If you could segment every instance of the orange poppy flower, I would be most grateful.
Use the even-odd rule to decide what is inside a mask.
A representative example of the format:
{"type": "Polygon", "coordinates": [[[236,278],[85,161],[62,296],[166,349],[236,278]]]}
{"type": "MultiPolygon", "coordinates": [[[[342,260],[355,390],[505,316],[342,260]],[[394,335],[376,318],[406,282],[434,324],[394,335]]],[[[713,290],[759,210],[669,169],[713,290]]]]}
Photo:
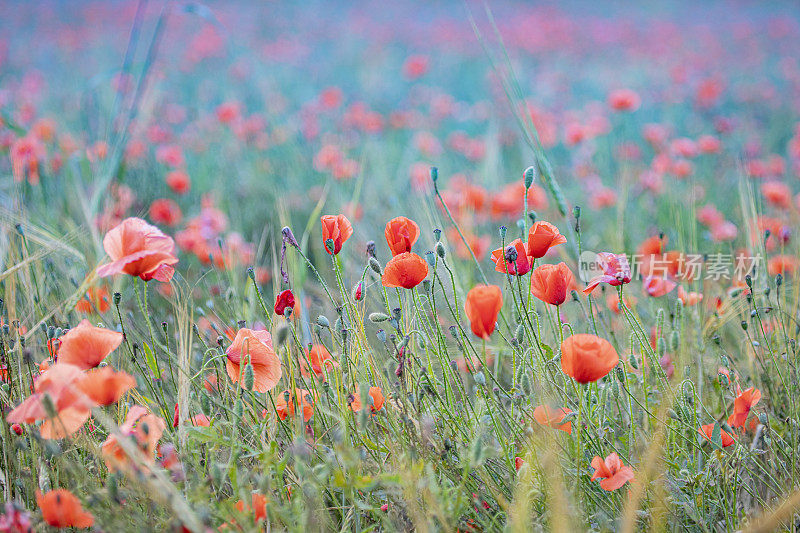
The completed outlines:
{"type": "Polygon", "coordinates": [[[281,420],[285,420],[288,417],[294,417],[297,408],[302,410],[304,422],[308,422],[313,415],[314,411],[314,396],[308,390],[296,388],[292,398],[288,390],[278,393],[275,403],[277,413],[281,420]],[[290,395],[289,401],[286,400],[286,395],[290,395]]]}
{"type": "Polygon", "coordinates": [[[785,183],[778,181],[769,181],[761,184],[761,192],[767,202],[779,208],[785,209],[789,209],[791,206],[792,195],[790,187],[785,183]]]}
{"type": "Polygon", "coordinates": [[[481,285],[474,286],[468,293],[465,304],[465,313],[470,322],[470,326],[473,333],[477,336],[486,339],[488,339],[495,329],[498,315],[502,307],[502,293],[499,287],[492,285],[481,285]]]}
{"type": "Polygon", "coordinates": [[[95,311],[95,309],[100,313],[105,313],[110,308],[109,299],[109,292],[107,288],[103,286],[104,287],[90,287],[87,291],[84,298],[78,301],[75,307],[75,310],[81,313],[87,314],[95,311]]]}
{"type": "Polygon", "coordinates": [[[506,273],[512,275],[521,276],[530,272],[533,262],[529,256],[523,242],[519,239],[515,239],[504,248],[499,248],[494,250],[491,255],[491,260],[495,263],[497,272],[506,273]]]}
{"type": "Polygon", "coordinates": [[[123,339],[123,334],[104,328],[93,326],[88,320],[84,319],[75,327],[69,330],[59,338],[60,344],[57,354],[57,362],[73,365],[83,370],[93,368],[100,364],[104,359],[120,345],[123,339]]]}
{"type": "Polygon", "coordinates": [[[566,299],[570,288],[574,283],[574,277],[568,266],[563,261],[557,265],[545,264],[534,269],[531,278],[531,293],[537,298],[546,303],[557,306],[563,304],[566,299]]]}
{"type": "Polygon", "coordinates": [[[353,230],[349,221],[343,214],[338,215],[325,215],[321,217],[323,246],[328,254],[337,255],[341,250],[342,246],[353,234],[353,230]],[[332,240],[334,244],[333,252],[329,251],[326,243],[328,240],[332,240]]]}
{"type": "Polygon", "coordinates": [[[79,499],[66,489],[56,489],[43,494],[38,489],[36,492],[36,498],[37,504],[42,513],[43,520],[51,526],[58,528],[64,528],[73,527],[83,529],[91,527],[94,523],[94,517],[89,513],[84,510],[79,499]]]}
{"type": "Polygon", "coordinates": [[[734,402],[734,412],[728,419],[728,425],[735,427],[743,427],[748,416],[752,408],[759,403],[762,395],[760,390],[750,387],[738,395],[734,402]]]}
{"type": "Polygon", "coordinates": [[[116,372],[111,366],[104,366],[106,367],[93,369],[88,371],[78,385],[79,389],[94,403],[101,406],[109,405],[116,402],[129,390],[136,387],[136,381],[134,377],[127,373],[122,371],[116,372]]]}
{"type": "Polygon", "coordinates": [[[668,279],[655,276],[649,276],[642,282],[646,293],[652,297],[660,297],[665,295],[672,291],[676,287],[676,283],[668,279]]]}
{"type": "Polygon", "coordinates": [[[784,276],[796,273],[800,266],[800,262],[796,257],[789,255],[778,255],[771,258],[768,262],[768,272],[770,276],[776,276],[780,273],[784,276]]]}
{"type": "MultiPolygon", "coordinates": [[[[229,376],[234,383],[238,383],[245,364],[249,360],[253,367],[254,373],[254,380],[253,391],[264,393],[272,389],[276,386],[282,375],[280,360],[273,348],[270,333],[265,330],[254,330],[243,328],[238,330],[232,343],[226,351],[226,369],[229,376]]],[[[244,383],[240,384],[244,389],[244,383]]]]}
{"type": "Polygon", "coordinates": [[[549,249],[560,244],[566,243],[566,237],[561,234],[556,226],[546,221],[538,221],[529,229],[527,245],[527,254],[533,258],[541,258],[547,253],[549,249]]]}
{"type": "Polygon", "coordinates": [[[603,478],[600,485],[603,490],[610,491],[618,489],[628,482],[634,479],[634,471],[629,467],[624,465],[619,457],[616,453],[612,453],[604,460],[599,456],[594,457],[590,465],[596,470],[591,478],[592,481],[598,479],[603,478]]]}
{"type": "Polygon", "coordinates": [[[324,370],[340,366],[324,345],[316,344],[306,351],[307,363],[304,357],[300,359],[300,369],[303,377],[309,377],[308,363],[311,365],[311,369],[318,378],[324,376],[324,370]]]}
{"type": "Polygon", "coordinates": [[[419,237],[420,230],[418,225],[414,221],[402,216],[393,219],[388,222],[385,228],[385,236],[393,257],[405,252],[410,252],[412,247],[419,237]]]}
{"type": "MultiPolygon", "coordinates": [[[[735,442],[735,440],[730,434],[723,430],[720,430],[721,440],[723,447],[727,447],[733,445],[735,442]]],[[[710,442],[713,434],[714,423],[701,426],[700,431],[699,429],[700,434],[705,436],[710,442]]]]}
{"type": "Polygon", "coordinates": [[[561,345],[561,364],[563,372],[573,378],[579,383],[584,384],[596,381],[607,375],[619,363],[619,356],[610,342],[592,334],[576,334],[565,339],[561,345]]]}
{"type": "Polygon", "coordinates": [[[105,235],[103,242],[103,246],[112,261],[97,268],[97,276],[104,277],[122,273],[138,277],[145,281],[153,279],[164,282],[170,281],[174,273],[173,265],[179,261],[175,254],[175,244],[173,239],[140,218],[132,217],[124,220],[105,235]]]}
{"type": "Polygon", "coordinates": [[[81,428],[91,414],[92,403],[78,387],[84,375],[78,367],[63,363],[56,363],[37,378],[34,384],[34,392],[18,406],[7,415],[6,420],[10,423],[22,423],[31,424],[39,420],[46,420],[39,429],[43,439],[59,439],[73,434],[81,428]],[[48,395],[58,414],[50,420],[43,398],[48,395]]]}
{"type": "MultiPolygon", "coordinates": [[[[153,464],[157,444],[167,426],[163,419],[149,412],[144,406],[134,405],[128,411],[125,422],[119,429],[122,435],[133,437],[144,457],[144,463],[153,464]]],[[[111,434],[101,446],[101,454],[109,472],[123,471],[128,472],[135,471],[136,467],[135,463],[131,461],[125,450],[119,445],[116,435],[111,434]]]]}
{"type": "MultiPolygon", "coordinates": [[[[380,411],[383,407],[385,400],[382,391],[379,387],[370,387],[368,394],[372,399],[371,413],[374,414],[380,411]]],[[[351,410],[358,413],[362,407],[362,401],[358,393],[350,395],[352,399],[348,398],[348,403],[351,410]]]]}
{"type": "Polygon", "coordinates": [[[693,292],[688,292],[684,290],[682,286],[679,286],[677,294],[683,305],[687,307],[696,305],[703,300],[703,293],[693,292]]]}
{"type": "Polygon", "coordinates": [[[386,265],[382,279],[383,285],[387,287],[402,287],[408,289],[415,287],[424,280],[428,273],[428,264],[423,258],[416,254],[411,252],[405,252],[393,257],[386,265]]]}
{"type": "Polygon", "coordinates": [[[533,414],[534,419],[538,424],[561,430],[571,435],[572,425],[571,421],[562,424],[563,419],[572,412],[568,408],[564,407],[560,408],[552,408],[546,405],[540,405],[535,408],[533,414]]]}
{"type": "Polygon", "coordinates": [[[257,524],[261,521],[267,519],[267,504],[268,500],[266,496],[254,492],[251,497],[251,503],[249,507],[243,500],[239,500],[236,504],[236,508],[240,513],[249,512],[253,513],[255,523],[257,524]]]}

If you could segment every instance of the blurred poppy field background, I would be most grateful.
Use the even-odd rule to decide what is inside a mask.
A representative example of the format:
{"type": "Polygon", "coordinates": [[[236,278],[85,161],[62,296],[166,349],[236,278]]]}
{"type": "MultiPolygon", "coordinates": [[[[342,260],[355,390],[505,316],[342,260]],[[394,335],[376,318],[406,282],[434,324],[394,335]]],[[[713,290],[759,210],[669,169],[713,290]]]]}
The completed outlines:
{"type": "Polygon", "coordinates": [[[797,531],[800,527],[800,260],[796,235],[800,213],[800,10],[797,2],[517,2],[513,1],[277,2],[146,0],[66,2],[0,1],[0,463],[0,531],[45,531],[56,527],[110,531],[687,531],[797,531]]]}

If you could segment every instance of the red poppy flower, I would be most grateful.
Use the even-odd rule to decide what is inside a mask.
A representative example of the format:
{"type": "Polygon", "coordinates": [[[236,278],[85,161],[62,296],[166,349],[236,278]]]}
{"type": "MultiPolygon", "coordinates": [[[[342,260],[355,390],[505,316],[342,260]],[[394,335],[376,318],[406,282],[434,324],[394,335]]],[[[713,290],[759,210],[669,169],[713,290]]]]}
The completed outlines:
{"type": "Polygon", "coordinates": [[[161,198],[162,199],[157,199],[152,202],[149,209],[149,214],[152,221],[159,224],[163,224],[169,226],[173,226],[179,223],[183,215],[177,203],[171,199],[161,198]]]}
{"type": "Polygon", "coordinates": [[[527,254],[533,258],[541,258],[547,253],[549,249],[561,244],[566,243],[566,237],[560,233],[557,227],[550,223],[545,221],[537,221],[530,229],[528,234],[527,249],[527,254]]]}
{"type": "Polygon", "coordinates": [[[465,313],[470,322],[470,326],[473,333],[477,336],[486,339],[488,339],[495,329],[498,315],[502,307],[502,293],[499,287],[492,285],[477,285],[471,289],[467,295],[465,305],[465,313]]]}
{"type": "Polygon", "coordinates": [[[123,339],[122,333],[99,327],[93,326],[88,320],[84,319],[76,327],[72,328],[59,338],[60,343],[57,354],[57,362],[73,365],[83,370],[96,367],[112,352],[120,345],[123,339]]]}
{"type": "Polygon", "coordinates": [[[778,255],[771,258],[768,262],[768,271],[769,275],[774,277],[781,273],[784,276],[796,273],[800,266],[800,262],[796,257],[789,255],[778,255]]]}
{"type": "Polygon", "coordinates": [[[634,91],[630,89],[618,89],[610,93],[608,99],[609,106],[616,111],[635,111],[641,106],[641,100],[638,94],[634,91]]]}
{"type": "Polygon", "coordinates": [[[402,216],[393,219],[388,222],[385,228],[385,236],[393,257],[405,252],[410,252],[413,245],[418,239],[420,231],[419,227],[414,221],[402,216]]]}
{"type": "Polygon", "coordinates": [[[785,183],[777,181],[769,181],[761,184],[761,192],[767,202],[781,209],[789,209],[792,204],[792,195],[790,187],[785,183]]]}
{"type": "Polygon", "coordinates": [[[647,294],[648,294],[652,297],[660,297],[665,295],[672,291],[676,287],[676,283],[668,279],[655,276],[648,276],[643,282],[643,286],[647,294]]]}
{"type": "MultiPolygon", "coordinates": [[[[226,351],[226,369],[229,376],[234,383],[239,383],[243,371],[243,367],[248,361],[252,364],[254,372],[254,378],[253,391],[264,393],[272,389],[276,386],[282,375],[280,360],[273,348],[270,333],[265,330],[253,330],[246,328],[241,328],[237,332],[233,341],[226,351]]],[[[246,384],[240,383],[243,388],[246,384]]]]}
{"type": "Polygon", "coordinates": [[[36,495],[37,506],[41,509],[43,520],[51,526],[58,528],[64,528],[73,527],[83,529],[91,527],[94,523],[94,517],[83,509],[80,500],[69,491],[65,489],[52,490],[44,494],[37,490],[36,495]]]}
{"type": "Polygon", "coordinates": [[[187,173],[182,170],[173,170],[167,174],[165,181],[168,187],[177,194],[184,194],[190,191],[191,185],[190,179],[187,173]]]}
{"type": "MultiPolygon", "coordinates": [[[[122,435],[132,437],[141,453],[141,459],[147,464],[154,465],[156,447],[166,427],[166,423],[162,418],[151,413],[144,406],[134,405],[128,411],[125,422],[119,429],[122,435]]],[[[126,451],[119,445],[116,435],[112,434],[106,440],[101,447],[101,455],[110,473],[119,471],[130,472],[136,471],[137,462],[131,460],[126,451]]]]}
{"type": "Polygon", "coordinates": [[[750,387],[738,395],[734,402],[734,412],[728,419],[728,425],[735,427],[743,427],[748,416],[752,408],[759,403],[762,395],[760,390],[750,387]]]}
{"type": "Polygon", "coordinates": [[[295,298],[291,290],[287,289],[278,294],[274,307],[274,311],[277,315],[284,316],[286,308],[294,308],[295,304],[295,298]]]}
{"type": "Polygon", "coordinates": [[[557,265],[545,264],[534,269],[531,278],[531,293],[537,298],[552,305],[558,306],[564,303],[571,286],[575,283],[573,274],[565,263],[562,262],[557,265]]]}
{"type": "Polygon", "coordinates": [[[383,285],[387,287],[402,287],[408,289],[415,287],[424,280],[428,273],[428,266],[425,260],[417,254],[410,252],[405,252],[393,257],[386,265],[382,279],[383,285]]]}
{"type": "Polygon", "coordinates": [[[600,283],[607,283],[612,286],[618,286],[626,283],[630,283],[632,276],[630,266],[626,256],[621,254],[617,255],[609,252],[599,252],[596,257],[596,264],[594,266],[600,273],[592,278],[583,292],[589,295],[600,283]]]}
{"type": "Polygon", "coordinates": [[[545,405],[539,405],[534,410],[533,417],[537,423],[566,432],[571,435],[572,425],[571,421],[562,424],[563,419],[572,412],[567,408],[555,408],[545,405]]]}
{"type": "Polygon", "coordinates": [[[527,252],[524,244],[520,239],[516,239],[503,248],[499,248],[493,251],[491,255],[491,260],[495,263],[497,272],[506,273],[512,275],[521,276],[527,274],[531,270],[533,263],[527,252]]]}
{"type": "MultiPolygon", "coordinates": [[[[380,411],[383,407],[385,399],[380,388],[378,387],[370,387],[367,395],[372,398],[371,414],[374,414],[380,411]]],[[[357,412],[362,408],[362,402],[359,394],[353,394],[351,399],[349,399],[349,406],[352,411],[357,412]]]]}
{"type": "MultiPolygon", "coordinates": [[[[324,376],[324,371],[329,369],[339,367],[338,363],[333,357],[325,346],[321,344],[314,344],[306,353],[307,358],[315,375],[320,378],[324,376]]],[[[300,362],[300,369],[303,377],[309,377],[308,365],[305,359],[301,357],[300,362]]]]}
{"type": "Polygon", "coordinates": [[[104,287],[90,287],[83,298],[79,300],[75,307],[75,310],[80,313],[86,314],[94,312],[95,310],[100,313],[104,313],[110,308],[109,299],[109,292],[107,288],[103,286],[104,287]]]}
{"type": "Polygon", "coordinates": [[[353,234],[353,230],[349,221],[343,214],[338,215],[326,215],[321,217],[323,246],[328,254],[337,255],[341,250],[342,246],[353,234]],[[327,243],[328,239],[333,241],[333,251],[328,250],[327,243]]]}
{"type": "Polygon", "coordinates": [[[97,276],[104,277],[122,273],[139,277],[145,281],[153,279],[164,282],[170,281],[174,272],[173,266],[179,261],[175,254],[175,244],[173,239],[162,232],[157,228],[138,218],[132,217],[125,220],[106,234],[103,241],[103,247],[113,262],[98,267],[97,276]]]}
{"type": "Polygon", "coordinates": [[[682,301],[683,305],[687,307],[696,305],[702,301],[703,297],[703,293],[693,292],[688,292],[684,290],[682,286],[678,286],[678,298],[682,301]]]}
{"type": "Polygon", "coordinates": [[[603,490],[610,491],[618,489],[628,482],[634,479],[634,471],[629,467],[624,465],[619,457],[616,453],[612,453],[603,460],[600,456],[595,456],[590,465],[596,470],[590,480],[602,479],[600,485],[603,490]]]}
{"type": "Polygon", "coordinates": [[[619,363],[619,356],[611,343],[606,340],[591,334],[576,334],[565,339],[561,345],[561,364],[563,372],[573,378],[579,383],[584,384],[596,381],[607,375],[619,363]]]}
{"type": "MultiPolygon", "coordinates": [[[[723,447],[727,447],[733,445],[735,442],[735,440],[730,434],[723,430],[720,430],[721,440],[723,447]]],[[[699,431],[701,435],[705,436],[709,441],[711,441],[715,424],[702,425],[699,431]]]]}
{"type": "Polygon", "coordinates": [[[294,417],[295,413],[298,408],[302,411],[304,421],[308,422],[313,415],[314,411],[314,396],[308,391],[304,389],[296,388],[294,392],[294,397],[290,396],[288,403],[285,397],[289,394],[288,390],[279,393],[276,398],[275,403],[277,413],[281,420],[285,420],[288,417],[294,417]]]}
{"type": "Polygon", "coordinates": [[[88,370],[79,384],[79,389],[93,402],[98,405],[103,406],[109,405],[116,402],[129,390],[136,387],[136,381],[134,377],[122,371],[117,372],[109,366],[103,366],[105,367],[88,370]]]}

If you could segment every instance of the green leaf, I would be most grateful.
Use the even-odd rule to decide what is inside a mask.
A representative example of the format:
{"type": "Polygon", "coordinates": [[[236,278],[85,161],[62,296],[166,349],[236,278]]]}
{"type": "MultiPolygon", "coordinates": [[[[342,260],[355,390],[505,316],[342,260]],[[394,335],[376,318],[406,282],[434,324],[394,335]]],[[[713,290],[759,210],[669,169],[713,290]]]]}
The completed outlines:
{"type": "Polygon", "coordinates": [[[149,368],[155,377],[161,378],[160,374],[154,353],[147,343],[143,343],[143,348],[145,353],[145,357],[148,368],[149,368]]]}

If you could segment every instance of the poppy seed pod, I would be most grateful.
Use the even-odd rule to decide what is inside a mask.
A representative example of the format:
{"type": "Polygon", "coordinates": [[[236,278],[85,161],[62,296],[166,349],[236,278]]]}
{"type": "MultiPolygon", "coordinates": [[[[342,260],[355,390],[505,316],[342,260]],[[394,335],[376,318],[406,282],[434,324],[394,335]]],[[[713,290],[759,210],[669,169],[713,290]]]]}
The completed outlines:
{"type": "Polygon", "coordinates": [[[378,312],[377,312],[370,313],[369,318],[370,322],[376,323],[383,322],[389,320],[391,317],[383,313],[378,312]]]}
{"type": "Polygon", "coordinates": [[[443,243],[441,241],[437,241],[435,249],[436,249],[436,253],[440,258],[444,259],[446,256],[446,250],[443,243]]]}

